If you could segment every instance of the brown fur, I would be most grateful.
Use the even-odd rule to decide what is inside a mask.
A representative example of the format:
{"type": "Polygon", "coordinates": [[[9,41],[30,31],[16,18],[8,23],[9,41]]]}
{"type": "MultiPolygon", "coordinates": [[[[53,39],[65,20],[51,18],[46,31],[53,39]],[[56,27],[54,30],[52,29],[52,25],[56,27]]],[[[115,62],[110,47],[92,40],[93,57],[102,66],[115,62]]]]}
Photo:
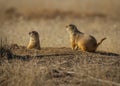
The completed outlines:
{"type": "Polygon", "coordinates": [[[101,39],[101,40],[98,44],[95,38],[93,36],[85,34],[79,31],[75,25],[71,24],[65,27],[67,28],[67,29],[70,34],[70,38],[72,46],[73,51],[74,50],[77,50],[79,47],[82,51],[95,52],[97,48],[106,38],[101,39]]]}
{"type": "Polygon", "coordinates": [[[36,49],[40,50],[41,49],[40,46],[39,36],[38,32],[34,31],[30,32],[29,33],[30,38],[29,45],[28,43],[27,49],[36,49]]]}

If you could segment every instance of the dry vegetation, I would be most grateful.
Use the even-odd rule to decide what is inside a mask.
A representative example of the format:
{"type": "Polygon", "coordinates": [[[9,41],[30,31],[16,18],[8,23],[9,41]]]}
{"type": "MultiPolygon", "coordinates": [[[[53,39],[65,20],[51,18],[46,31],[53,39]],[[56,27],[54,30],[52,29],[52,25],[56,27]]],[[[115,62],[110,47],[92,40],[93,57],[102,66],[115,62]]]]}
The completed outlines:
{"type": "Polygon", "coordinates": [[[11,0],[13,1],[5,0],[0,0],[0,37],[1,41],[0,52],[0,86],[120,86],[120,42],[119,38],[120,30],[120,23],[119,16],[120,14],[119,9],[120,5],[119,0],[89,0],[81,0],[77,2],[77,4],[75,0],[64,0],[64,4],[62,0],[51,0],[51,2],[47,0],[46,1],[40,0],[36,0],[36,2],[31,0],[27,4],[28,0],[19,2],[18,0],[11,0]],[[108,37],[99,47],[95,53],[91,53],[78,51],[72,51],[70,48],[69,35],[66,30],[65,26],[70,23],[74,23],[78,28],[82,32],[93,35],[99,42],[102,37],[108,37]],[[28,44],[29,38],[28,32],[29,32],[33,30],[37,30],[40,34],[40,38],[42,50],[28,50],[24,47],[28,44]]]}
{"type": "Polygon", "coordinates": [[[19,15],[23,15],[27,17],[30,16],[34,17],[42,15],[48,15],[47,16],[51,15],[55,15],[58,11],[63,13],[66,12],[72,12],[72,14],[78,14],[79,16],[82,15],[82,16],[87,15],[94,15],[98,14],[96,15],[112,16],[118,18],[120,14],[119,7],[120,9],[120,1],[118,0],[76,0],[78,1],[74,0],[50,0],[52,1],[46,0],[24,0],[26,1],[22,0],[23,1],[15,0],[10,1],[8,0],[0,0],[0,11],[4,13],[8,12],[11,8],[13,9],[14,7],[14,14],[19,15]],[[48,14],[49,11],[49,15],[46,14],[48,14]]]}
{"type": "Polygon", "coordinates": [[[22,46],[18,48],[15,49],[15,47],[7,46],[7,48],[3,48],[1,49],[2,53],[1,52],[2,57],[0,59],[0,85],[3,86],[57,86],[55,85],[64,86],[81,86],[79,85],[86,86],[119,86],[120,80],[120,56],[117,54],[105,52],[101,52],[91,53],[86,52],[82,53],[81,51],[73,51],[69,48],[61,47],[63,48],[42,48],[42,50],[41,51],[31,50],[27,50],[23,47],[22,46]]]}
{"type": "Polygon", "coordinates": [[[120,43],[119,39],[120,29],[120,21],[111,19],[109,18],[94,17],[80,18],[68,18],[68,17],[63,19],[59,17],[56,18],[48,19],[41,18],[40,20],[31,19],[31,20],[21,18],[19,19],[10,20],[3,23],[1,23],[0,35],[3,39],[7,37],[9,43],[18,43],[16,44],[25,46],[28,44],[29,38],[28,32],[35,30],[39,32],[40,34],[41,46],[44,47],[70,47],[69,35],[66,30],[65,27],[66,25],[70,23],[74,23],[79,29],[82,32],[93,35],[97,40],[98,41],[100,41],[101,38],[106,37],[107,37],[107,41],[106,39],[99,47],[98,50],[99,50],[116,53],[120,53],[120,46],[119,48],[120,43]]]}

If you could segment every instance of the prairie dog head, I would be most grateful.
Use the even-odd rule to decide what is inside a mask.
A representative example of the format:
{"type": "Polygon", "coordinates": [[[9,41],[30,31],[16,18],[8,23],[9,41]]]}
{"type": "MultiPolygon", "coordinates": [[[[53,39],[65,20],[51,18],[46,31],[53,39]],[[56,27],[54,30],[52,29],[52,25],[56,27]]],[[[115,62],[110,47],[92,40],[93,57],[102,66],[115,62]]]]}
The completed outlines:
{"type": "Polygon", "coordinates": [[[30,38],[34,40],[35,41],[39,41],[36,39],[39,39],[39,33],[36,31],[33,31],[29,32],[29,34],[30,38]]]}
{"type": "Polygon", "coordinates": [[[74,24],[70,24],[66,26],[67,31],[71,32],[69,33],[74,33],[79,32],[77,28],[74,24]]]}

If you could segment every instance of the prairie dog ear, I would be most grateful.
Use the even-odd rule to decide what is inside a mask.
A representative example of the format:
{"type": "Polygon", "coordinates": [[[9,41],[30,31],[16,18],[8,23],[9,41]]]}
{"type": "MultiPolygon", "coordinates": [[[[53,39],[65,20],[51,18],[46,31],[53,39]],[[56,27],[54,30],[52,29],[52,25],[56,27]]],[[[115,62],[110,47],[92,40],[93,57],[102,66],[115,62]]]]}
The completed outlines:
{"type": "Polygon", "coordinates": [[[76,29],[76,26],[73,24],[68,25],[73,29],[76,29]]]}
{"type": "Polygon", "coordinates": [[[76,26],[73,26],[73,29],[76,29],[76,26]]]}

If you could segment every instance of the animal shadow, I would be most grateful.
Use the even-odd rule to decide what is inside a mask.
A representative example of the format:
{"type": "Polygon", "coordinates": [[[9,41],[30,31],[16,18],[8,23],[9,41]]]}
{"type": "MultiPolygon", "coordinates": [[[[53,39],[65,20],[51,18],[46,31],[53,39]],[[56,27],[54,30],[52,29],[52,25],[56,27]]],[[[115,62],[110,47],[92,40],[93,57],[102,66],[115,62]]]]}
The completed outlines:
{"type": "Polygon", "coordinates": [[[94,53],[97,53],[101,55],[112,56],[120,56],[119,54],[110,52],[101,51],[97,51],[94,53]]]}

